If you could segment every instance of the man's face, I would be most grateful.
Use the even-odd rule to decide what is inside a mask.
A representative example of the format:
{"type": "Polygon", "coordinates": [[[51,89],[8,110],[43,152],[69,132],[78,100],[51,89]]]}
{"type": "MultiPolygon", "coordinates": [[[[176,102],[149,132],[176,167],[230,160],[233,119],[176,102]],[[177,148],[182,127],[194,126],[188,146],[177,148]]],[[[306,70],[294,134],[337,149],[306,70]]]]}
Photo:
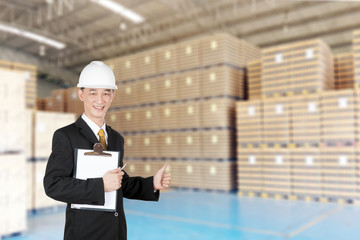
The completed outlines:
{"type": "Polygon", "coordinates": [[[109,108],[114,97],[114,91],[110,89],[92,88],[86,88],[82,90],[80,88],[78,92],[79,97],[84,103],[84,109],[85,115],[91,119],[96,122],[96,120],[103,120],[105,117],[105,115],[109,108]]]}

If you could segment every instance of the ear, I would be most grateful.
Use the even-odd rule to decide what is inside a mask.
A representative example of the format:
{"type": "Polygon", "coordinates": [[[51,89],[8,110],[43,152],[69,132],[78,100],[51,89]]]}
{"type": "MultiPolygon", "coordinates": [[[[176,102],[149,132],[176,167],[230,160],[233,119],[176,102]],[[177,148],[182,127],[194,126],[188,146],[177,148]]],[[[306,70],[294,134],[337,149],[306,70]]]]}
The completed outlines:
{"type": "Polygon", "coordinates": [[[79,88],[78,91],[78,96],[81,101],[83,101],[83,97],[84,91],[79,88]]]}

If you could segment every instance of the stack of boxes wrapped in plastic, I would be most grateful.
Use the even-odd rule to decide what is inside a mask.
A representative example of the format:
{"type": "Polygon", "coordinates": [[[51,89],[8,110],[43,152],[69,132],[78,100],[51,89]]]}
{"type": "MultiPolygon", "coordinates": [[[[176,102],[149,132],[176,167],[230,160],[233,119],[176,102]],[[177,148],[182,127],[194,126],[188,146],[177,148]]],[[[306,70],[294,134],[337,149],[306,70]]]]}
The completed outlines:
{"type": "MultiPolygon", "coordinates": [[[[46,196],[43,187],[43,179],[46,163],[51,151],[52,136],[55,130],[71,123],[75,120],[75,113],[45,112],[36,110],[36,67],[12,62],[1,61],[0,62],[0,100],[4,105],[0,111],[0,124],[2,127],[0,141],[0,186],[1,190],[0,197],[0,237],[10,236],[16,234],[26,231],[27,226],[26,222],[27,214],[34,210],[39,210],[52,208],[63,204],[52,200],[46,196]]],[[[65,108],[58,104],[57,108],[65,108]]]]}
{"type": "Polygon", "coordinates": [[[235,102],[245,98],[245,72],[246,62],[252,59],[259,58],[260,52],[257,47],[227,34],[219,34],[212,36],[180,43],[145,52],[106,61],[114,70],[118,84],[118,88],[113,104],[107,115],[107,123],[125,136],[125,161],[129,162],[129,175],[136,175],[149,176],[165,162],[169,162],[168,170],[173,174],[172,187],[179,187],[224,190],[232,190],[236,188],[235,171],[235,102]]]}
{"type": "Polygon", "coordinates": [[[25,83],[28,75],[23,72],[0,69],[0,100],[3,105],[0,111],[0,123],[1,127],[0,142],[0,165],[1,163],[0,173],[0,237],[9,235],[15,232],[22,232],[26,230],[26,156],[25,140],[27,135],[26,126],[26,118],[25,83]]]}
{"type": "MultiPolygon", "coordinates": [[[[339,54],[333,58],[329,49],[321,40],[312,40],[300,42],[264,49],[261,61],[261,69],[256,71],[256,61],[249,63],[249,69],[261,74],[261,98],[257,92],[249,96],[250,101],[237,103],[237,131],[238,185],[239,195],[294,199],[346,202],[359,202],[360,192],[360,181],[358,177],[359,163],[358,151],[359,135],[359,94],[356,81],[357,43],[360,36],[354,32],[354,53],[339,54]]],[[[254,81],[249,74],[249,87],[254,81]]]]}

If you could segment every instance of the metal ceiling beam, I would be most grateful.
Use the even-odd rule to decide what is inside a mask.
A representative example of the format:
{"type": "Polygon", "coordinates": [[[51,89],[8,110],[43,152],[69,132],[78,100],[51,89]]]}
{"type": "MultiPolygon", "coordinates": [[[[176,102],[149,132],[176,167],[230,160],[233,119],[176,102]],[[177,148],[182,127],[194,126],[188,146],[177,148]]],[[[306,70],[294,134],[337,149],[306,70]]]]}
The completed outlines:
{"type": "Polygon", "coordinates": [[[70,65],[78,66],[82,64],[90,58],[95,56],[98,58],[104,58],[123,54],[132,50],[154,45],[158,41],[160,33],[166,41],[172,41],[174,38],[179,39],[183,39],[184,29],[193,35],[197,35],[219,29],[219,21],[226,23],[230,21],[241,23],[243,21],[247,22],[250,18],[254,18],[259,14],[271,14],[282,11],[291,7],[296,7],[311,4],[302,2],[296,3],[282,2],[282,6],[269,6],[266,2],[257,3],[256,14],[250,12],[251,7],[250,3],[247,7],[243,7],[235,11],[233,8],[235,0],[228,0],[224,6],[222,0],[215,5],[213,10],[205,10],[201,8],[193,9],[189,10],[190,13],[186,16],[179,14],[166,19],[160,20],[154,23],[145,23],[118,36],[114,40],[114,36],[111,36],[111,39],[105,37],[95,43],[93,49],[82,49],[76,52],[71,56],[64,55],[64,57],[73,59],[66,64],[64,59],[63,61],[66,67],[73,67],[70,65]],[[198,29],[193,23],[194,17],[203,18],[206,24],[203,29],[198,29]],[[117,46],[114,52],[114,46],[110,45],[115,42],[117,46]]]}
{"type": "Polygon", "coordinates": [[[61,80],[65,83],[71,86],[75,86],[78,81],[78,74],[59,67],[53,64],[48,63],[46,60],[43,60],[35,56],[28,55],[15,49],[13,49],[7,46],[0,46],[0,58],[7,61],[18,62],[32,65],[37,66],[39,72],[45,73],[51,76],[61,80]]]}
{"type": "MultiPolygon", "coordinates": [[[[56,39],[66,43],[71,44],[78,45],[78,42],[73,40],[73,36],[69,37],[62,34],[63,30],[68,27],[64,22],[50,25],[51,22],[65,15],[71,13],[75,9],[75,5],[78,5],[82,3],[87,0],[54,0],[53,4],[42,4],[37,7],[33,9],[29,9],[21,11],[21,14],[17,17],[12,17],[7,23],[10,25],[16,26],[23,29],[56,39]]],[[[1,45],[5,44],[15,38],[9,34],[8,37],[1,41],[0,44],[1,45]]],[[[11,10],[12,6],[7,1],[6,3],[11,10]]],[[[15,10],[13,10],[12,14],[15,14],[15,10]]],[[[12,3],[15,4],[16,2],[12,3]]]]}

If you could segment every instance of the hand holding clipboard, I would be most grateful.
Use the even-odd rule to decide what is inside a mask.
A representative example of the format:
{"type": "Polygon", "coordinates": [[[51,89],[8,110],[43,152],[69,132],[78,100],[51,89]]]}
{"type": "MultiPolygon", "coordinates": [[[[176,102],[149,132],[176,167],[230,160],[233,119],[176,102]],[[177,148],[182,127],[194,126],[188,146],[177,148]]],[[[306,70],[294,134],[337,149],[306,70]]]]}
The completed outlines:
{"type": "Polygon", "coordinates": [[[105,192],[109,192],[120,189],[118,188],[121,188],[122,180],[124,173],[122,170],[124,169],[127,163],[125,163],[121,169],[120,167],[112,170],[107,171],[105,175],[103,176],[104,186],[105,192]]]}
{"type": "MultiPolygon", "coordinates": [[[[120,164],[120,152],[114,151],[109,151],[103,152],[101,147],[100,149],[95,143],[94,147],[94,151],[85,149],[75,149],[74,176],[75,178],[85,180],[89,178],[95,178],[104,177],[110,172],[114,171],[115,175],[117,175],[117,179],[121,177],[125,173],[118,168],[120,164]]],[[[121,181],[119,188],[113,189],[108,189],[112,191],[105,191],[105,203],[103,206],[99,205],[81,204],[71,204],[72,209],[73,208],[90,210],[107,211],[116,211],[116,207],[117,197],[116,189],[119,189],[121,186],[121,181]]]]}

